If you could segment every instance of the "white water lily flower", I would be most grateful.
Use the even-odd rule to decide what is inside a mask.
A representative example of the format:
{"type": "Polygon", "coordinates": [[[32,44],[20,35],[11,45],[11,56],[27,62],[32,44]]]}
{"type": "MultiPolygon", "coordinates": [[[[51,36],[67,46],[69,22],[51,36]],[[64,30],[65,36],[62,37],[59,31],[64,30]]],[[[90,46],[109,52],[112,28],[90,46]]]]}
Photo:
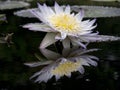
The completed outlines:
{"type": "MultiPolygon", "coordinates": [[[[79,49],[77,50],[71,50],[71,54],[70,51],[67,56],[61,55],[62,56],[58,58],[58,59],[50,61],[45,61],[44,63],[42,62],[33,63],[31,64],[27,63],[24,65],[27,65],[31,67],[33,67],[43,65],[49,65],[47,66],[46,66],[41,70],[40,71],[35,73],[31,78],[33,78],[37,77],[37,80],[36,78],[35,82],[39,82],[39,83],[43,81],[46,82],[54,76],[55,76],[56,80],[60,79],[60,77],[65,76],[71,77],[71,73],[74,72],[78,71],[82,74],[83,74],[85,70],[84,71],[84,66],[91,66],[89,65],[97,66],[97,62],[94,60],[98,60],[98,58],[94,56],[86,54],[88,55],[85,55],[85,53],[95,51],[98,49],[83,50],[79,49]]],[[[56,52],[49,51],[51,50],[43,49],[42,52],[45,56],[46,54],[46,57],[54,56],[54,53],[56,52]],[[50,53],[48,56],[48,52],[50,53]]]]}
{"type": "Polygon", "coordinates": [[[41,22],[42,20],[42,23],[33,23],[22,26],[25,28],[29,28],[29,30],[37,31],[48,32],[54,33],[54,38],[50,38],[52,37],[51,35],[47,34],[50,36],[51,36],[51,37],[49,37],[49,40],[45,41],[46,42],[41,43],[41,48],[45,48],[46,47],[50,45],[44,45],[47,41],[49,42],[53,43],[57,41],[58,40],[64,40],[66,38],[72,37],[76,37],[76,38],[81,36],[82,35],[88,35],[92,33],[92,31],[90,31],[96,27],[96,25],[93,26],[93,24],[94,24],[96,20],[95,19],[90,21],[91,20],[84,20],[84,21],[82,20],[84,15],[82,9],[78,14],[72,13],[71,14],[71,10],[69,5],[65,7],[65,9],[62,8],[64,7],[60,7],[56,2],[53,9],[50,7],[46,6],[46,4],[44,4],[43,6],[39,4],[38,3],[38,7],[39,11],[33,10],[31,10],[31,13],[37,17],[41,22]],[[52,41],[53,42],[49,41],[50,39],[52,40],[52,41]]]}
{"type": "Polygon", "coordinates": [[[41,23],[33,23],[27,24],[22,27],[27,28],[30,30],[37,31],[47,32],[46,36],[45,37],[41,43],[40,46],[40,48],[45,48],[59,40],[62,41],[63,45],[66,41],[69,42],[65,45],[62,46],[68,47],[70,43],[74,46],[83,46],[81,47],[86,48],[86,46],[83,42],[87,43],[91,42],[95,42],[108,41],[108,40],[112,41],[116,40],[120,40],[120,38],[118,37],[110,36],[98,35],[98,33],[93,33],[92,29],[93,30],[97,25],[94,25],[95,21],[96,21],[95,19],[91,20],[83,20],[84,15],[83,10],[80,10],[79,13],[75,14],[76,13],[71,13],[71,10],[69,4],[68,6],[64,6],[64,9],[61,5],[61,8],[56,2],[53,8],[46,6],[46,4],[42,5],[38,4],[38,10],[34,9],[31,9],[30,12],[37,18],[41,21],[43,22],[41,23]]]}

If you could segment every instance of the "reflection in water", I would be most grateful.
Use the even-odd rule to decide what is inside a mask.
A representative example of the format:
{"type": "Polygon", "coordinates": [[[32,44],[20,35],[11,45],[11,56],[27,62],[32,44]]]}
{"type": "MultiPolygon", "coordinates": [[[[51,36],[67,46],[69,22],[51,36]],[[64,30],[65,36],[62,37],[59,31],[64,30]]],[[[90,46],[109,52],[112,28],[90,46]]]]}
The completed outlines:
{"type": "Polygon", "coordinates": [[[117,80],[118,80],[119,77],[118,72],[114,72],[114,79],[117,80]]]}
{"type": "MultiPolygon", "coordinates": [[[[97,62],[95,62],[99,59],[95,56],[94,56],[86,54],[86,53],[96,51],[99,49],[92,49],[88,50],[77,48],[76,48],[72,47],[74,48],[63,49],[62,54],[62,55],[59,54],[47,49],[41,49],[41,53],[47,58],[47,61],[42,62],[30,63],[25,63],[25,65],[27,65],[31,67],[33,67],[43,65],[48,65],[46,66],[41,70],[33,75],[31,78],[33,78],[37,76],[37,80],[36,78],[35,82],[39,82],[39,83],[43,81],[46,82],[51,78],[54,76],[55,76],[56,80],[60,79],[60,77],[65,76],[63,75],[70,77],[71,77],[71,73],[74,72],[78,71],[82,74],[84,74],[84,70],[85,71],[83,66],[97,66],[97,62]]],[[[90,80],[85,79],[88,81],[90,80]]]]}

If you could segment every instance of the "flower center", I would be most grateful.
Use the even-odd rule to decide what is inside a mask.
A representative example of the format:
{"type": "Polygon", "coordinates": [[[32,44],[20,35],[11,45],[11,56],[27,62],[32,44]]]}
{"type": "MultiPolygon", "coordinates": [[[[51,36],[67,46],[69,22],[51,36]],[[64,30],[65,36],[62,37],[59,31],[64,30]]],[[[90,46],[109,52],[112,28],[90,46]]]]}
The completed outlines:
{"type": "Polygon", "coordinates": [[[62,31],[69,32],[70,32],[78,29],[79,27],[79,23],[77,19],[73,16],[68,14],[60,14],[58,15],[54,15],[49,18],[49,22],[59,31],[64,30],[62,31]]]}
{"type": "Polygon", "coordinates": [[[60,66],[56,67],[53,71],[52,69],[52,74],[55,75],[63,76],[64,75],[70,75],[71,73],[72,72],[77,71],[80,65],[80,61],[75,62],[67,61],[65,62],[58,65],[60,66]]]}

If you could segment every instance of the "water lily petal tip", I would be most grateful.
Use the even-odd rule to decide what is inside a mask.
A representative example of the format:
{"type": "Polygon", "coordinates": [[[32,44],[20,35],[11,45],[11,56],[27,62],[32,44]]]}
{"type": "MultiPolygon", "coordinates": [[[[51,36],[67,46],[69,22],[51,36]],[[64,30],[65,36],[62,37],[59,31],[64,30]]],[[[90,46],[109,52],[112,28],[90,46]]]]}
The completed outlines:
{"type": "Polygon", "coordinates": [[[41,6],[41,4],[39,3],[36,4],[39,6],[41,6]]]}
{"type": "Polygon", "coordinates": [[[57,6],[59,6],[59,4],[55,1],[54,5],[57,6]]]}

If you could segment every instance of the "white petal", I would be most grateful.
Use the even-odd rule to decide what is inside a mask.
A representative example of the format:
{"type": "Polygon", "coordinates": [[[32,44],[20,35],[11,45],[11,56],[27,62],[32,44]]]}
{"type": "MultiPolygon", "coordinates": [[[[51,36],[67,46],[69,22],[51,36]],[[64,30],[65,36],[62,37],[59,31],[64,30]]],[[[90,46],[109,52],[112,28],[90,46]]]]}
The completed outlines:
{"type": "Polygon", "coordinates": [[[73,42],[80,46],[84,48],[86,48],[86,45],[76,39],[71,39],[71,42],[73,42]]]}
{"type": "Polygon", "coordinates": [[[75,49],[69,54],[69,57],[74,56],[82,52],[83,52],[84,49],[80,49],[79,47],[75,49]]]}
{"type": "Polygon", "coordinates": [[[96,19],[94,19],[90,21],[88,26],[91,27],[96,21],[96,19]]]}
{"type": "Polygon", "coordinates": [[[38,5],[39,10],[43,13],[44,13],[43,7],[44,8],[41,4],[37,3],[38,5]]]}
{"type": "Polygon", "coordinates": [[[44,73],[39,76],[38,77],[35,81],[35,82],[39,82],[39,83],[43,81],[46,82],[52,77],[51,73],[48,71],[44,73]]]}
{"type": "Polygon", "coordinates": [[[64,48],[70,48],[70,39],[69,38],[65,38],[62,42],[64,48]]]}
{"type": "MultiPolygon", "coordinates": [[[[94,48],[96,49],[90,49],[88,50],[84,49],[76,48],[74,51],[69,54],[69,56],[80,56],[86,53],[87,53],[100,50],[101,49],[94,48]]],[[[90,56],[90,55],[89,54],[89,56],[90,56]]]]}
{"type": "Polygon", "coordinates": [[[89,28],[87,29],[82,29],[85,30],[81,32],[77,35],[80,35],[79,37],[81,38],[81,35],[84,35],[90,34],[92,31],[89,30],[89,28]],[[87,30],[89,31],[86,31],[87,30]]]}
{"type": "Polygon", "coordinates": [[[41,74],[43,72],[39,71],[35,73],[34,74],[34,75],[29,78],[31,79],[41,74]]]}
{"type": "Polygon", "coordinates": [[[87,53],[100,50],[101,49],[93,48],[95,49],[83,50],[76,55],[81,55],[87,53]]]}
{"type": "Polygon", "coordinates": [[[43,14],[44,13],[42,13],[39,11],[34,10],[30,10],[31,13],[35,16],[41,21],[45,23],[47,23],[47,22],[43,14]]]}
{"type": "Polygon", "coordinates": [[[55,75],[56,80],[60,79],[60,76],[59,75],[55,75]]]}
{"type": "Polygon", "coordinates": [[[84,25],[88,24],[90,21],[91,20],[84,20],[84,22],[83,20],[81,24],[84,25]]]}
{"type": "Polygon", "coordinates": [[[42,14],[43,12],[45,16],[47,16],[55,14],[53,10],[52,11],[51,7],[49,7],[45,4],[44,3],[42,10],[42,14]]]}
{"type": "Polygon", "coordinates": [[[97,62],[92,60],[88,57],[86,57],[85,60],[87,60],[89,64],[94,65],[92,66],[97,66],[97,62]]]}
{"type": "Polygon", "coordinates": [[[49,11],[50,16],[51,15],[55,14],[55,12],[51,9],[53,8],[48,7],[49,11]]]}
{"type": "Polygon", "coordinates": [[[68,55],[70,51],[70,40],[71,39],[67,38],[62,41],[63,47],[62,55],[64,56],[64,57],[68,55]]]}
{"type": "Polygon", "coordinates": [[[56,1],[55,4],[55,6],[54,6],[56,14],[59,14],[63,12],[63,8],[58,5],[56,1]]]}
{"type": "Polygon", "coordinates": [[[88,62],[84,59],[82,58],[78,58],[78,60],[80,60],[81,65],[90,66],[88,62]]]}
{"type": "Polygon", "coordinates": [[[40,49],[41,53],[48,59],[50,60],[50,59],[54,60],[58,59],[61,55],[57,53],[47,49],[40,49]]]}
{"type": "Polygon", "coordinates": [[[70,14],[70,6],[68,6],[70,5],[66,6],[65,11],[65,13],[70,14]]]}
{"type": "Polygon", "coordinates": [[[71,73],[67,74],[66,76],[70,78],[71,77],[71,73]]]}
{"type": "Polygon", "coordinates": [[[98,57],[89,55],[88,57],[90,58],[98,61],[100,59],[98,57]]]}
{"type": "MultiPolygon", "coordinates": [[[[84,35],[79,38],[81,38],[85,39],[87,41],[92,42],[96,42],[109,41],[113,41],[120,40],[120,37],[111,36],[103,35],[84,35]]],[[[81,41],[82,41],[82,40],[81,39],[81,41]]]]}
{"type": "Polygon", "coordinates": [[[26,65],[30,67],[37,67],[38,66],[51,64],[53,61],[42,61],[40,62],[36,62],[28,63],[24,63],[24,65],[26,65]]]}
{"type": "Polygon", "coordinates": [[[43,4],[44,10],[45,13],[49,13],[49,9],[47,5],[45,3],[43,4]]]}
{"type": "Polygon", "coordinates": [[[62,33],[58,33],[55,37],[56,40],[64,40],[66,38],[67,34],[63,32],[64,33],[60,32],[62,33]]]}
{"type": "Polygon", "coordinates": [[[30,11],[30,13],[37,17],[39,20],[40,18],[41,13],[38,11],[39,10],[33,9],[28,10],[30,11]]]}
{"type": "Polygon", "coordinates": [[[51,69],[52,69],[51,65],[49,65],[45,67],[41,70],[39,72],[36,72],[34,75],[30,77],[30,79],[37,77],[37,79],[35,80],[35,82],[39,82],[39,83],[43,81],[45,82],[47,82],[53,75],[51,74],[51,69]],[[38,76],[38,77],[37,76],[38,76]]]}
{"type": "Polygon", "coordinates": [[[58,40],[55,39],[56,34],[54,33],[47,33],[43,40],[42,41],[39,48],[45,48],[54,43],[58,40]]]}
{"type": "Polygon", "coordinates": [[[86,30],[89,30],[91,30],[97,27],[97,23],[96,25],[89,27],[88,28],[88,29],[87,28],[86,26],[86,30]]]}
{"type": "Polygon", "coordinates": [[[80,66],[78,70],[81,74],[83,74],[85,70],[84,70],[83,66],[80,66]]]}
{"type": "Polygon", "coordinates": [[[77,14],[74,16],[80,21],[83,19],[84,15],[84,11],[82,10],[77,14]]]}
{"type": "Polygon", "coordinates": [[[71,39],[71,42],[74,49],[74,47],[78,48],[79,46],[75,41],[74,43],[71,39]]]}
{"type": "Polygon", "coordinates": [[[53,32],[53,29],[46,25],[42,23],[43,24],[39,23],[31,23],[29,24],[23,25],[23,28],[28,28],[29,30],[36,31],[49,32],[53,32]]]}
{"type": "Polygon", "coordinates": [[[86,62],[84,63],[82,63],[82,65],[89,66],[91,66],[86,62]]]}

